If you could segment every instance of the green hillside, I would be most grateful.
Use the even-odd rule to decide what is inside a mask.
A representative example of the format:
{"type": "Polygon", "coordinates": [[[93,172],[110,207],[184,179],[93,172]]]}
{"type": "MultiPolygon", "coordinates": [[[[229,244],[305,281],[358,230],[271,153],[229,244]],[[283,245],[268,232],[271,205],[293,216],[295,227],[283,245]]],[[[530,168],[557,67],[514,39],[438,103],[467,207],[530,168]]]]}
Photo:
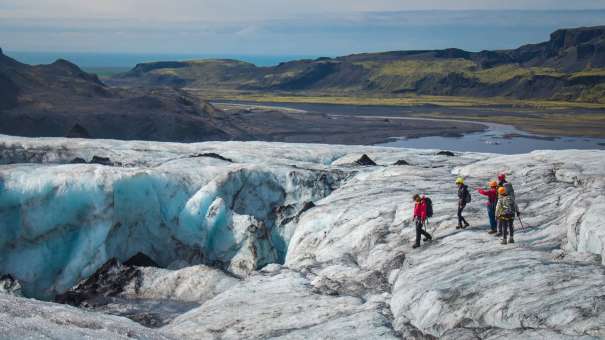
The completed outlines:
{"type": "Polygon", "coordinates": [[[271,67],[258,67],[249,63],[233,60],[207,60],[176,62],[159,62],[140,64],[130,71],[112,78],[112,84],[131,86],[170,86],[214,90],[231,90],[268,93],[318,95],[399,97],[412,95],[455,96],[489,98],[496,97],[543,100],[605,103],[605,26],[556,31],[551,36],[551,40],[543,43],[523,46],[514,50],[471,52],[455,49],[428,51],[401,51],[359,54],[342,57],[292,61],[271,67]]]}

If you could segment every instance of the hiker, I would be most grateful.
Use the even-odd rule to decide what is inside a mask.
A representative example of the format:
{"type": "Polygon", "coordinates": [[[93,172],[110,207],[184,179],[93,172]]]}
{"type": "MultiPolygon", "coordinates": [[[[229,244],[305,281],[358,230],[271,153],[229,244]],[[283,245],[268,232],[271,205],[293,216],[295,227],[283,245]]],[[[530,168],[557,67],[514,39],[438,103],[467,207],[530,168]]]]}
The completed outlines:
{"type": "Polygon", "coordinates": [[[515,216],[520,214],[518,207],[515,202],[512,196],[508,194],[506,188],[502,185],[498,190],[499,197],[496,208],[496,216],[499,222],[498,227],[498,234],[495,236],[503,236],[502,244],[507,244],[507,234],[510,230],[510,238],[508,239],[508,243],[514,243],[513,232],[513,224],[515,216]]]}
{"type": "Polygon", "coordinates": [[[432,204],[429,199],[424,196],[420,197],[420,194],[415,194],[413,197],[415,204],[413,212],[413,221],[415,221],[416,229],[416,239],[413,248],[417,248],[420,246],[420,242],[421,234],[425,236],[424,242],[432,240],[432,236],[427,232],[423,228],[426,222],[428,215],[428,210],[432,210],[432,204]],[[429,209],[428,205],[431,205],[431,208],[429,209]]]}
{"type": "Polygon", "coordinates": [[[489,234],[497,234],[497,224],[495,212],[496,212],[496,207],[498,199],[498,191],[497,193],[498,184],[495,180],[488,183],[489,189],[485,190],[480,188],[476,190],[482,195],[487,196],[488,200],[486,204],[490,223],[490,229],[489,234]]]}
{"type": "Polygon", "coordinates": [[[498,176],[498,187],[503,187],[507,190],[507,194],[512,197],[513,200],[515,200],[515,195],[513,187],[511,183],[506,180],[506,176],[504,173],[500,173],[498,176]]]}
{"type": "Polygon", "coordinates": [[[467,203],[470,203],[471,199],[471,196],[467,186],[464,183],[463,178],[458,177],[455,182],[458,187],[458,209],[457,213],[458,219],[458,225],[455,229],[463,229],[471,225],[466,221],[462,215],[462,213],[467,203]]]}

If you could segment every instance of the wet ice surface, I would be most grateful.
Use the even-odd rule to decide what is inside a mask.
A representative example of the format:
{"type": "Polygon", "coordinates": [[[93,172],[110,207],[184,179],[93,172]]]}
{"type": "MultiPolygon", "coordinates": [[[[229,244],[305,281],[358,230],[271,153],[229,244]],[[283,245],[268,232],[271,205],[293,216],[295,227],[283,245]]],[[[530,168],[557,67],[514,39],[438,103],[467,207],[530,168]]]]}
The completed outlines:
{"type": "Polygon", "coordinates": [[[489,127],[489,131],[467,134],[461,137],[444,137],[436,136],[406,139],[404,138],[391,142],[380,144],[380,146],[398,147],[405,148],[435,148],[458,151],[485,152],[489,153],[510,154],[519,154],[531,152],[535,150],[592,149],[605,149],[605,139],[577,137],[547,137],[526,133],[511,126],[491,123],[480,123],[489,127]]]}
{"type": "Polygon", "coordinates": [[[11,274],[21,282],[25,295],[49,298],[89,276],[112,256],[122,261],[141,251],[165,268],[142,268],[110,297],[113,302],[90,310],[0,294],[0,333],[7,337],[104,338],[242,339],[257,338],[432,338],[461,339],[546,338],[605,338],[605,228],[604,224],[605,151],[538,151],[528,154],[507,156],[461,152],[452,157],[436,155],[438,150],[248,142],[217,142],[193,144],[74,140],[47,138],[34,139],[0,136],[0,188],[0,274],[11,274]],[[475,193],[466,213],[472,228],[455,230],[456,198],[454,179],[461,174],[473,190],[504,170],[513,183],[527,229],[516,229],[515,244],[503,246],[489,234],[483,198],[475,193]],[[436,240],[413,250],[414,229],[411,220],[411,195],[417,192],[431,195],[436,213],[429,226],[436,240]],[[76,157],[88,162],[95,156],[109,158],[113,165],[69,164],[76,157]],[[158,322],[152,330],[124,317],[108,315],[100,311],[158,322]],[[378,166],[354,165],[366,153],[378,166]],[[198,154],[218,153],[232,162],[198,154]],[[395,166],[402,159],[410,165],[395,166]]]}

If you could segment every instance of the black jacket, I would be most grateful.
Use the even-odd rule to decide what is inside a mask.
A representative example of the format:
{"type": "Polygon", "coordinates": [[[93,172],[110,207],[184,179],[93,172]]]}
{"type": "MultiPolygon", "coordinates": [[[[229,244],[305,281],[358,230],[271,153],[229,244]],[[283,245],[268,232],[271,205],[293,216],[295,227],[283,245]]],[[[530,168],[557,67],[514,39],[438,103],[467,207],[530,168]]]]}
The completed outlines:
{"type": "Polygon", "coordinates": [[[468,192],[468,186],[463,184],[458,189],[458,193],[459,205],[466,205],[465,197],[467,196],[468,192]]]}

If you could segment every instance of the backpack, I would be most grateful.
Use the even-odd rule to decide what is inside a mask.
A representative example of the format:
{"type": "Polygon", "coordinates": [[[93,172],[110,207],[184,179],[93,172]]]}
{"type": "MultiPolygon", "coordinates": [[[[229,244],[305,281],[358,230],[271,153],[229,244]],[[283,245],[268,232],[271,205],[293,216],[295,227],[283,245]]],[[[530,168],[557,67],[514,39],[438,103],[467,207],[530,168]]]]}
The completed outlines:
{"type": "Polygon", "coordinates": [[[470,203],[472,198],[471,199],[471,195],[468,189],[469,188],[464,188],[464,202],[466,203],[470,203]]]}
{"type": "Polygon", "coordinates": [[[427,197],[425,197],[426,210],[426,214],[428,218],[431,218],[433,215],[433,208],[431,199],[427,197]]]}
{"type": "Polygon", "coordinates": [[[511,196],[507,196],[503,198],[500,199],[502,200],[501,205],[501,212],[503,217],[508,218],[514,218],[515,214],[514,201],[511,196]]]}

